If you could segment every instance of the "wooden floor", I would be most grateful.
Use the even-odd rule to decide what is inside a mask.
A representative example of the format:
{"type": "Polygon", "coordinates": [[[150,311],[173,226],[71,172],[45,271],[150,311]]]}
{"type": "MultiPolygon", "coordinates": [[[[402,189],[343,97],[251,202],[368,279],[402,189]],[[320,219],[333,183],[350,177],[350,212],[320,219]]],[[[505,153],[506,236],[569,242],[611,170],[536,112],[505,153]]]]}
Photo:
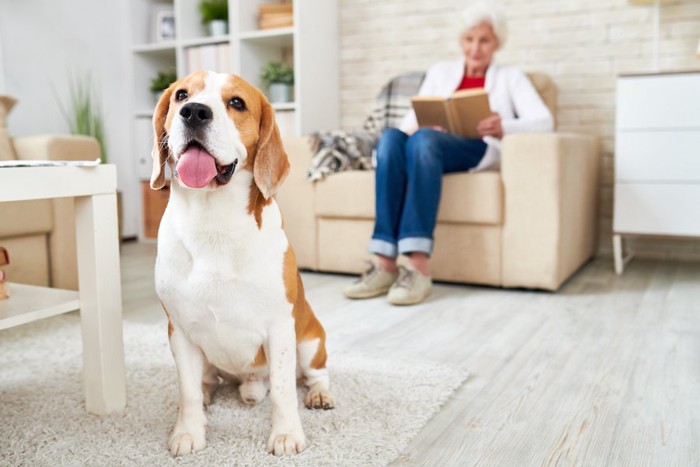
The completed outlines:
{"type": "MultiPolygon", "coordinates": [[[[611,260],[596,260],[585,267],[556,294],[458,285],[437,285],[427,303],[407,308],[392,307],[382,298],[353,302],[342,297],[342,288],[352,280],[349,276],[303,273],[308,299],[328,331],[331,350],[351,347],[366,352],[432,360],[467,367],[472,375],[410,445],[395,465],[454,466],[470,465],[489,466],[700,466],[700,263],[632,261],[622,277],[614,274],[611,260]]],[[[124,319],[143,322],[166,322],[153,290],[154,245],[133,243],[122,246],[124,319]]]]}

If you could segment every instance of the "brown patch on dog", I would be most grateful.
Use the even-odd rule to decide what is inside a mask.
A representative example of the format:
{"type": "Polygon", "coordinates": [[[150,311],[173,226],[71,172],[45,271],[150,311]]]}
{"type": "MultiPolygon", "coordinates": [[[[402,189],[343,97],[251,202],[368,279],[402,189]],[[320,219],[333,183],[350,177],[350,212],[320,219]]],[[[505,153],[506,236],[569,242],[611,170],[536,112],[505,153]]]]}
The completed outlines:
{"type": "Polygon", "coordinates": [[[248,207],[248,214],[253,215],[256,221],[258,228],[262,229],[262,213],[264,208],[272,203],[272,197],[265,199],[257,185],[253,182],[251,182],[248,207]]]}
{"type": "Polygon", "coordinates": [[[256,355],[252,365],[253,368],[260,367],[267,365],[267,361],[263,346],[260,346],[260,347],[256,355]]]}
{"type": "MultiPolygon", "coordinates": [[[[240,97],[246,104],[247,110],[241,112],[227,107],[231,117],[247,150],[247,159],[242,168],[252,172],[254,181],[262,198],[266,200],[272,197],[286,177],[289,171],[289,159],[284,149],[281,136],[276,123],[274,110],[262,92],[237,76],[231,76],[227,83],[222,87],[222,97],[226,103],[233,97],[240,97]]],[[[259,197],[257,193],[251,199],[259,197]]]]}
{"type": "Polygon", "coordinates": [[[286,294],[287,301],[294,304],[297,300],[298,292],[298,286],[300,282],[298,275],[298,271],[296,263],[295,255],[290,245],[285,252],[283,260],[283,278],[286,294]]]}
{"type": "Polygon", "coordinates": [[[252,171],[253,163],[253,158],[260,134],[260,123],[262,115],[262,107],[264,104],[268,105],[264,96],[260,91],[238,76],[231,75],[221,88],[221,97],[229,117],[233,122],[246,149],[248,156],[246,163],[241,167],[246,168],[252,171]],[[246,110],[240,112],[234,108],[229,106],[228,102],[235,98],[239,98],[246,104],[246,110]]]}
{"type": "Polygon", "coordinates": [[[174,328],[170,319],[170,316],[168,311],[164,304],[161,301],[161,304],[166,315],[168,319],[168,338],[170,339],[173,333],[174,329],[174,328]]]}
{"type": "Polygon", "coordinates": [[[280,133],[276,123],[274,110],[263,96],[260,120],[260,127],[253,168],[254,180],[266,200],[276,193],[288,174],[290,169],[289,158],[285,151],[280,133]]]}
{"type": "Polygon", "coordinates": [[[287,300],[294,305],[293,310],[293,316],[295,320],[295,330],[298,343],[310,340],[319,339],[317,350],[310,364],[310,368],[319,369],[325,368],[327,357],[325,346],[326,335],[324,329],[313,312],[305,297],[303,285],[296,263],[295,256],[290,245],[284,255],[283,270],[283,277],[287,300]]]}

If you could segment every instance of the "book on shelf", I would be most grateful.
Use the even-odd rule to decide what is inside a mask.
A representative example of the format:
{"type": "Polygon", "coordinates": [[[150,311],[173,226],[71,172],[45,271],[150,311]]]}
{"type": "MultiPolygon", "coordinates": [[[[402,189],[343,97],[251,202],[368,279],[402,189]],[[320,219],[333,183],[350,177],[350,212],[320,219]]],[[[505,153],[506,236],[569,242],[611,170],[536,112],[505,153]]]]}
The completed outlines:
{"type": "Polygon", "coordinates": [[[203,69],[223,73],[231,73],[232,71],[230,48],[229,44],[216,44],[214,45],[192,46],[185,49],[185,66],[187,74],[203,69]]]}
{"type": "Polygon", "coordinates": [[[274,4],[263,4],[259,6],[259,29],[270,29],[286,27],[291,27],[293,24],[293,8],[291,3],[278,3],[274,4]]]}
{"type": "Polygon", "coordinates": [[[259,12],[261,15],[266,14],[279,14],[281,13],[292,14],[293,10],[293,3],[270,3],[268,4],[263,4],[259,5],[259,12]]]}
{"type": "Polygon", "coordinates": [[[263,30],[267,29],[271,29],[289,27],[293,26],[293,19],[292,15],[278,15],[273,15],[260,16],[259,28],[263,30]]]}
{"type": "Polygon", "coordinates": [[[447,98],[436,96],[414,96],[411,101],[415,111],[417,120],[420,127],[429,127],[438,126],[443,128],[452,134],[472,138],[481,138],[476,129],[477,124],[483,119],[491,115],[491,111],[488,98],[488,93],[482,88],[457,91],[447,98]]]}

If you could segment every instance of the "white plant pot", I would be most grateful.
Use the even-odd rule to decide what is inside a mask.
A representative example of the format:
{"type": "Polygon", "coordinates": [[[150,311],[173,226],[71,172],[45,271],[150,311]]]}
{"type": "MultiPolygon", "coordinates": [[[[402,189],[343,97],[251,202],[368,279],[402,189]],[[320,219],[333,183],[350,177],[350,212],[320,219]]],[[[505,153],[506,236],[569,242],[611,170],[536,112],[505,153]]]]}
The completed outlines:
{"type": "Polygon", "coordinates": [[[282,83],[271,83],[269,87],[269,99],[271,103],[285,103],[293,101],[293,86],[288,84],[282,83]]]}
{"type": "Polygon", "coordinates": [[[228,22],[224,20],[214,20],[207,23],[208,32],[210,36],[220,36],[228,34],[228,22]]]}

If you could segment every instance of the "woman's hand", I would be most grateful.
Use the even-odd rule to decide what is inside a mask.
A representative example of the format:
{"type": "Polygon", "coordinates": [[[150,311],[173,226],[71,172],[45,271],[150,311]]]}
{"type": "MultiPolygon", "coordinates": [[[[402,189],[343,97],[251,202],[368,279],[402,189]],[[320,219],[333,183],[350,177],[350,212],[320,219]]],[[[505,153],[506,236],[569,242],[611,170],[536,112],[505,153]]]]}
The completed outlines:
{"type": "Polygon", "coordinates": [[[503,137],[503,130],[502,125],[501,118],[499,114],[494,112],[488,117],[484,119],[479,122],[476,128],[481,136],[493,136],[499,139],[503,137]]]}

